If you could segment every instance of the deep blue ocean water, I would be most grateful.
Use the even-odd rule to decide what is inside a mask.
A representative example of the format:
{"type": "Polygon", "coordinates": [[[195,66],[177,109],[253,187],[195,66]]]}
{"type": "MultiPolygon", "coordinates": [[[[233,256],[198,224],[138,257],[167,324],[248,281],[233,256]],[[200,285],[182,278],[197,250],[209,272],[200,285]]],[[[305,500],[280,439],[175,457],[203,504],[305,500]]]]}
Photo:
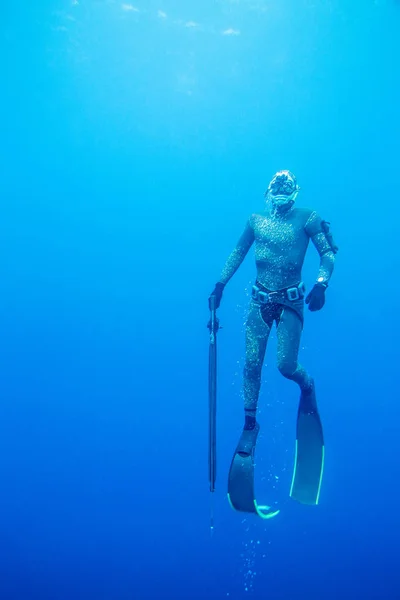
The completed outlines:
{"type": "MultiPolygon", "coordinates": [[[[279,600],[400,599],[398,558],[399,514],[399,268],[400,4],[394,0],[218,0],[189,3],[182,0],[4,2],[1,25],[1,179],[0,510],[0,600],[241,600],[245,598],[279,600]],[[316,379],[326,444],[325,472],[319,507],[304,507],[288,498],[293,459],[298,387],[280,377],[275,364],[276,335],[268,347],[260,403],[261,436],[257,456],[257,489],[281,505],[280,515],[268,522],[231,511],[226,498],[227,469],[243,423],[241,386],[244,355],[244,323],[255,270],[252,251],[227,288],[220,311],[218,402],[218,476],[214,497],[215,531],[211,538],[207,462],[207,298],[250,213],[263,207],[263,194],[274,171],[292,169],[302,186],[297,205],[314,207],[330,223],[340,250],[324,310],[306,315],[300,358],[316,379]]],[[[302,276],[310,288],[318,270],[318,256],[311,245],[302,276]]]]}

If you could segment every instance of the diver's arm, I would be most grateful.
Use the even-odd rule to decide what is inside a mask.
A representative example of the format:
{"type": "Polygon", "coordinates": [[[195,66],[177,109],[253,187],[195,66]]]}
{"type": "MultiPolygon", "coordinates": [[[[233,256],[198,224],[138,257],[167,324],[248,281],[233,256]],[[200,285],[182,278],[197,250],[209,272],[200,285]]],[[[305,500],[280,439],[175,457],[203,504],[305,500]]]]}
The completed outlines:
{"type": "Polygon", "coordinates": [[[313,212],[310,216],[306,224],[305,229],[317,251],[320,257],[320,264],[317,278],[317,282],[327,287],[334,270],[335,260],[335,254],[337,253],[338,249],[329,230],[328,223],[322,220],[316,212],[313,212]]]}
{"type": "Polygon", "coordinates": [[[210,300],[213,295],[215,298],[215,307],[219,308],[225,286],[235,273],[243,261],[254,241],[254,229],[249,218],[244,231],[238,241],[236,246],[228,258],[221,272],[220,277],[209,299],[209,307],[211,308],[210,300]]]}
{"type": "Polygon", "coordinates": [[[311,311],[316,311],[321,309],[325,303],[325,292],[333,272],[335,261],[335,255],[338,249],[329,230],[329,224],[321,219],[314,211],[310,216],[305,226],[305,230],[317,250],[320,257],[320,265],[318,273],[317,281],[308,295],[305,301],[311,311]]]}
{"type": "Polygon", "coordinates": [[[229,256],[223,268],[218,281],[225,286],[239,268],[252,245],[254,241],[254,230],[249,220],[236,246],[229,256]]]}
{"type": "Polygon", "coordinates": [[[318,272],[317,282],[327,286],[330,280],[334,270],[335,256],[332,250],[327,251],[321,254],[321,249],[319,240],[312,238],[312,241],[318,252],[320,256],[320,264],[318,272]]]}

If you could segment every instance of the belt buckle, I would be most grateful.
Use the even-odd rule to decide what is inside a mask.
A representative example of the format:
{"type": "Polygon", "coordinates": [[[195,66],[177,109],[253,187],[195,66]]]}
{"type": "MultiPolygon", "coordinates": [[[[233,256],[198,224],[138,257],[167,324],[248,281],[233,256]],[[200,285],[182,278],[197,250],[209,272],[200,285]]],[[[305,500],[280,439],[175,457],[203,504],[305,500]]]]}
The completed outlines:
{"type": "Polygon", "coordinates": [[[265,292],[261,290],[258,290],[258,298],[260,303],[262,304],[266,304],[268,303],[270,299],[269,297],[269,293],[265,292]]]}
{"type": "Polygon", "coordinates": [[[293,288],[288,288],[287,291],[288,300],[291,301],[295,301],[299,299],[300,297],[299,291],[298,287],[291,287],[293,288]]]}
{"type": "Polygon", "coordinates": [[[252,289],[252,296],[255,301],[260,303],[261,304],[265,304],[270,301],[269,300],[269,295],[268,293],[261,290],[258,286],[254,285],[252,289]]]}
{"type": "Polygon", "coordinates": [[[260,290],[259,290],[258,286],[254,285],[252,287],[252,298],[255,300],[259,299],[258,298],[258,294],[260,290]]]}

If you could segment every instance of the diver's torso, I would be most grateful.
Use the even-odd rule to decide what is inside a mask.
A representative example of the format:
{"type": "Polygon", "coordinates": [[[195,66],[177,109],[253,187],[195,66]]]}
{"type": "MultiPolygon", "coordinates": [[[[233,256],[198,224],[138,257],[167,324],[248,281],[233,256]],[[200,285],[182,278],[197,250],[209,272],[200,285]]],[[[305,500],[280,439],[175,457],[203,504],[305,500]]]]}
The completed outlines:
{"type": "Polygon", "coordinates": [[[309,242],[309,238],[304,228],[312,212],[307,209],[293,208],[287,215],[274,216],[268,212],[253,214],[251,221],[254,230],[255,244],[255,253],[258,281],[269,290],[276,290],[291,286],[299,283],[301,279],[301,273],[305,255],[309,242]]]}

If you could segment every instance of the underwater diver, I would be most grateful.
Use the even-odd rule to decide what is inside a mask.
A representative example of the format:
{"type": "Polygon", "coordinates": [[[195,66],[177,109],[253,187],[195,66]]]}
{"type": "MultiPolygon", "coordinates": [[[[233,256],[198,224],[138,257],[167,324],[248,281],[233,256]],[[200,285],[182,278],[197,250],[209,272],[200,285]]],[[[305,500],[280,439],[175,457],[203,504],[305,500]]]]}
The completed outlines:
{"type": "MultiPolygon", "coordinates": [[[[276,173],[270,182],[265,195],[267,201],[265,210],[251,215],[237,244],[225,263],[221,274],[209,299],[209,308],[212,297],[215,308],[219,308],[225,287],[242,263],[254,242],[255,246],[256,278],[253,286],[246,326],[245,342],[246,352],[243,376],[244,407],[245,419],[242,437],[236,452],[242,456],[253,455],[259,428],[256,418],[263,363],[269,336],[274,322],[277,329],[277,367],[284,377],[297,383],[300,388],[300,405],[302,413],[317,416],[322,447],[323,441],[316,400],[314,380],[298,361],[299,346],[303,327],[304,300],[310,311],[320,311],[325,303],[325,294],[334,269],[335,255],[338,249],[329,230],[329,223],[323,220],[314,210],[296,207],[295,202],[300,189],[295,176],[287,169],[276,173]],[[310,239],[320,256],[320,265],[316,282],[306,297],[302,276],[302,268],[310,239]]],[[[303,490],[304,503],[317,503],[315,487],[313,492],[303,490]],[[307,494],[314,499],[307,502],[307,494]]],[[[323,466],[323,453],[319,467],[318,496],[323,466]]],[[[312,433],[303,432],[303,436],[313,437],[312,433]]],[[[240,500],[235,507],[240,510],[240,500]]]]}

